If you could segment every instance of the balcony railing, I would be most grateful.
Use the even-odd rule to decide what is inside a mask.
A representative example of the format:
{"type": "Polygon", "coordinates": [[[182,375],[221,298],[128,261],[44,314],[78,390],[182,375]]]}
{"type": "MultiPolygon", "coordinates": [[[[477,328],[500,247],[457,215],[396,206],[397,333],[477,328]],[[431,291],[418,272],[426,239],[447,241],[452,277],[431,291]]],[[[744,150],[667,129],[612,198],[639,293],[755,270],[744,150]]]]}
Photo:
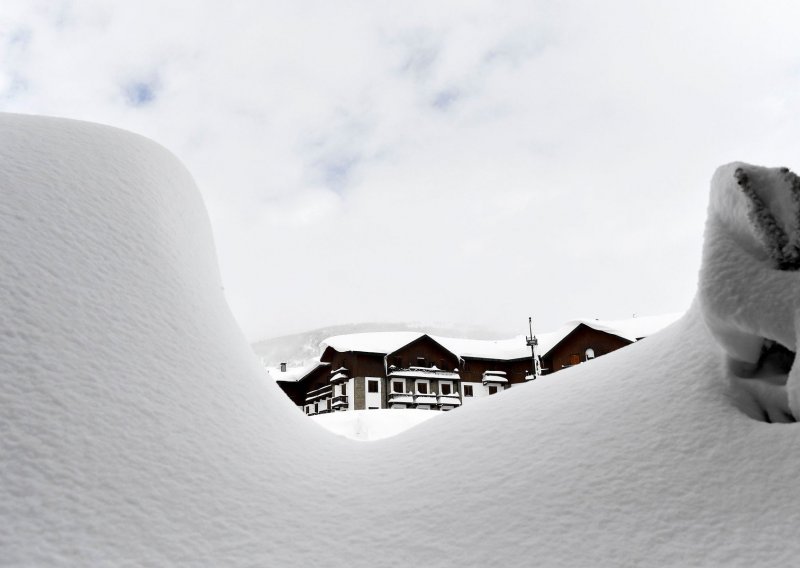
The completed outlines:
{"type": "Polygon", "coordinates": [[[331,406],[333,407],[346,406],[348,405],[348,397],[345,395],[340,395],[332,398],[331,406]]]}
{"type": "Polygon", "coordinates": [[[457,406],[461,405],[461,401],[459,396],[454,393],[446,395],[440,394],[438,397],[438,404],[445,406],[457,406]]]}
{"type": "Polygon", "coordinates": [[[390,404],[395,403],[413,403],[414,399],[412,393],[392,392],[388,394],[388,401],[390,404]]]}
{"type": "Polygon", "coordinates": [[[424,404],[437,405],[437,396],[434,394],[418,394],[414,396],[414,402],[417,404],[424,404]]]}

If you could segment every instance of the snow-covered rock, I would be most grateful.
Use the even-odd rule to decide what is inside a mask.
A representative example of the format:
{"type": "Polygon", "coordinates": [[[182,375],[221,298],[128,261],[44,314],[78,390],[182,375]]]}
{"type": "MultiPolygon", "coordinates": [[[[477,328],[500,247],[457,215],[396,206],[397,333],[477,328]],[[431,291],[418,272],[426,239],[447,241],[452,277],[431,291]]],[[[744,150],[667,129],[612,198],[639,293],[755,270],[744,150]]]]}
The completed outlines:
{"type": "Polygon", "coordinates": [[[10,566],[140,565],[227,566],[514,566],[670,566],[793,565],[800,554],[795,518],[800,506],[800,428],[752,420],[753,402],[727,383],[718,348],[695,305],[681,321],[631,347],[491,397],[418,425],[401,436],[367,444],[344,440],[324,431],[296,410],[264,374],[225,306],[205,212],[190,177],[168,152],[145,139],[110,128],[57,119],[0,116],[0,470],[0,560],[10,566]]]}

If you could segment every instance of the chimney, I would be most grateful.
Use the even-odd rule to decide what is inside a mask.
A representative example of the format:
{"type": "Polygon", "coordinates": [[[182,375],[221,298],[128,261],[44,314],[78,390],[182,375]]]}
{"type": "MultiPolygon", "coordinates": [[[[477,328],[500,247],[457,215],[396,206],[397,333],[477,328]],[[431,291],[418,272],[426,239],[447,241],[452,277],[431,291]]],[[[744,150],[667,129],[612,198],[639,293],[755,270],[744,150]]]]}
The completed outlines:
{"type": "Polygon", "coordinates": [[[287,364],[288,363],[283,362],[281,363],[280,364],[280,371],[282,372],[286,372],[287,364]]]}

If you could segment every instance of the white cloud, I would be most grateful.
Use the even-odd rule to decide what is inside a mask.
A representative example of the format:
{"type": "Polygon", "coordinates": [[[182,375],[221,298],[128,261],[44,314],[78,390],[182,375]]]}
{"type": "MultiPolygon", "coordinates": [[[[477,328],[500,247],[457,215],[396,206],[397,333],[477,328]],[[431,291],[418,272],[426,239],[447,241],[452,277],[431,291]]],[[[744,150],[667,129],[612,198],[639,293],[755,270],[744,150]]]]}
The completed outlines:
{"type": "Polygon", "coordinates": [[[799,40],[792,27],[799,8],[792,2],[747,4],[676,2],[667,4],[563,2],[465,2],[419,3],[299,2],[33,2],[11,0],[0,15],[0,110],[61,115],[103,122],[140,132],[171,148],[192,170],[209,207],[228,296],[244,329],[252,338],[351,320],[450,320],[523,330],[529,312],[547,329],[572,316],[614,317],[681,310],[690,301],[694,288],[709,175],[719,163],[738,159],[797,167],[799,40]]]}

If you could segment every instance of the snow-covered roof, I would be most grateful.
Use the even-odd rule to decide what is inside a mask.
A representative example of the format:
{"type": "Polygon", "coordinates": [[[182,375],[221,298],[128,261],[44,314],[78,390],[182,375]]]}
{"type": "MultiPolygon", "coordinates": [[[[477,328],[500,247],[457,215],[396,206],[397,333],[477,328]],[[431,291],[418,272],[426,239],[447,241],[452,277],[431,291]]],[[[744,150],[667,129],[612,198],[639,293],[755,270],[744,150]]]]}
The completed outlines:
{"type": "MultiPolygon", "coordinates": [[[[464,357],[499,359],[512,359],[525,357],[530,355],[529,349],[526,345],[524,336],[501,340],[484,340],[452,338],[428,335],[435,341],[457,356],[464,357]]],[[[420,332],[371,332],[335,336],[325,339],[320,345],[322,350],[329,346],[340,352],[356,351],[360,352],[386,354],[394,352],[425,335],[420,332]]]]}
{"type": "MultiPolygon", "coordinates": [[[[539,343],[537,354],[545,354],[581,324],[597,330],[619,336],[632,342],[652,334],[677,320],[682,314],[676,313],[658,316],[638,317],[621,320],[576,319],[566,323],[554,332],[536,334],[539,343]]],[[[453,338],[428,335],[433,339],[458,357],[506,360],[528,358],[531,354],[524,335],[502,340],[488,340],[453,338]]],[[[340,352],[352,351],[383,354],[391,353],[425,335],[420,332],[375,332],[340,335],[325,339],[321,344],[322,351],[329,346],[340,352]]]]}
{"type": "Polygon", "coordinates": [[[542,355],[547,353],[580,325],[582,324],[593,329],[611,334],[633,342],[657,332],[678,320],[684,313],[673,313],[664,315],[637,317],[621,320],[605,320],[582,318],[567,322],[556,331],[547,333],[537,334],[538,343],[537,354],[542,355]]]}
{"type": "Polygon", "coordinates": [[[329,366],[331,363],[323,363],[319,361],[293,367],[287,367],[286,371],[280,371],[280,369],[276,367],[268,367],[267,370],[271,377],[276,381],[293,382],[297,382],[314,370],[321,366],[329,366]]]}
{"type": "Polygon", "coordinates": [[[320,345],[323,351],[328,346],[340,352],[356,351],[360,352],[385,354],[393,352],[424,335],[423,333],[401,331],[399,332],[375,332],[348,334],[330,337],[324,340],[320,345]]]}

